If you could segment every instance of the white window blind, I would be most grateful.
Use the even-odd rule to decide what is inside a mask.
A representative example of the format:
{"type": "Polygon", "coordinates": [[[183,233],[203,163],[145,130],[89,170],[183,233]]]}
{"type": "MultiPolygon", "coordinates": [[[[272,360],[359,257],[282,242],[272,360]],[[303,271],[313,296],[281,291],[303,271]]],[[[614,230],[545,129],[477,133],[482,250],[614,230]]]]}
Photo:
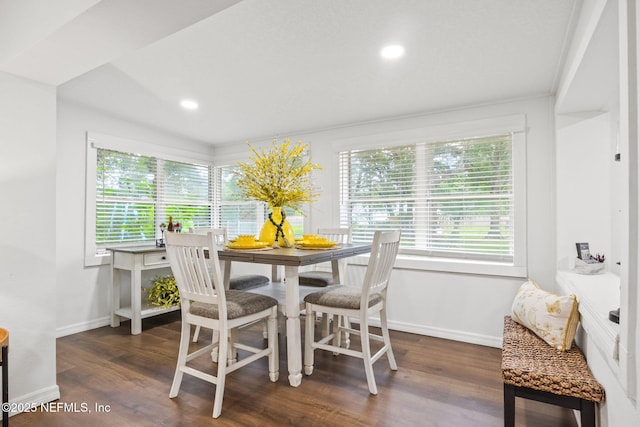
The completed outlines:
{"type": "Polygon", "coordinates": [[[150,241],[155,239],[156,163],[152,157],[148,157],[108,150],[98,149],[97,156],[96,195],[96,242],[98,246],[102,246],[115,243],[121,243],[141,241],[150,241]]]}
{"type": "MultiPolygon", "coordinates": [[[[233,237],[239,235],[259,235],[262,226],[268,217],[267,204],[253,200],[246,199],[236,184],[238,167],[234,166],[216,167],[217,182],[216,187],[216,203],[219,226],[227,228],[228,236],[233,237]]],[[[285,211],[287,215],[287,219],[293,228],[296,236],[301,236],[303,232],[304,214],[287,208],[285,211]]]]}
{"type": "Polygon", "coordinates": [[[216,190],[217,222],[220,227],[226,227],[228,236],[233,237],[240,235],[258,235],[260,228],[266,219],[265,212],[265,204],[252,200],[245,199],[236,184],[235,166],[226,166],[216,168],[216,175],[217,179],[216,190]]]}
{"type": "Polygon", "coordinates": [[[185,232],[189,227],[200,228],[208,228],[212,226],[212,209],[213,187],[209,166],[179,162],[158,160],[160,174],[158,197],[159,221],[167,221],[170,215],[176,223],[176,221],[181,223],[185,232]]]}
{"type": "Polygon", "coordinates": [[[459,139],[439,142],[421,143],[368,150],[351,150],[340,153],[341,224],[352,227],[354,242],[370,242],[375,229],[403,229],[401,252],[410,254],[492,260],[514,262],[514,214],[512,134],[503,134],[494,136],[459,139]]]}
{"type": "Polygon", "coordinates": [[[96,179],[96,243],[97,253],[103,252],[108,245],[138,242],[143,243],[150,243],[160,236],[159,224],[163,222],[167,223],[170,216],[185,227],[210,227],[212,215],[212,186],[208,166],[160,159],[152,156],[146,156],[99,148],[97,152],[96,179]]]}

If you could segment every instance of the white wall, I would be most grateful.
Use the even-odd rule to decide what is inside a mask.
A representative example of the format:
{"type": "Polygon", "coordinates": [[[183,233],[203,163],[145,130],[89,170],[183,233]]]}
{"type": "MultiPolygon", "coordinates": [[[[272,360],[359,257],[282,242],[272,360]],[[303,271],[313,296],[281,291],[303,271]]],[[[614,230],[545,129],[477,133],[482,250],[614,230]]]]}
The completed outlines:
{"type": "MultiPolygon", "coordinates": [[[[322,165],[323,169],[314,173],[314,181],[321,188],[321,197],[313,203],[308,221],[310,230],[339,224],[338,175],[338,152],[333,150],[336,141],[357,136],[390,132],[519,114],[525,114],[527,123],[527,217],[527,252],[529,276],[548,289],[555,290],[555,162],[553,98],[542,97],[535,99],[507,102],[440,113],[371,123],[307,134],[283,135],[311,144],[312,161],[322,165]]],[[[393,274],[393,283],[389,293],[389,326],[394,329],[500,347],[502,335],[503,316],[509,313],[513,297],[524,278],[501,277],[403,269],[396,269],[393,274]]],[[[215,149],[215,153],[226,159],[248,151],[245,144],[215,149]]],[[[357,279],[359,266],[349,272],[357,279]]]]}
{"type": "Polygon", "coordinates": [[[8,329],[10,334],[9,357],[9,397],[11,402],[32,403],[43,403],[59,398],[59,391],[56,382],[55,326],[57,293],[56,276],[56,88],[0,72],[0,142],[2,150],[0,157],[0,185],[3,227],[0,242],[0,327],[8,329]]]}
{"type": "MultiPolygon", "coordinates": [[[[640,409],[637,398],[638,376],[640,369],[638,330],[640,323],[637,313],[639,298],[635,271],[637,267],[637,193],[638,189],[637,168],[637,116],[638,48],[638,11],[635,2],[610,0],[593,0],[584,3],[562,75],[557,104],[558,122],[573,121],[567,126],[558,126],[557,138],[558,232],[558,267],[563,270],[571,266],[575,252],[571,247],[576,240],[588,240],[594,249],[605,251],[608,259],[607,269],[619,276],[621,316],[620,327],[608,325],[607,311],[616,307],[605,308],[604,315],[583,314],[583,325],[579,328],[577,341],[585,353],[590,368],[597,380],[605,387],[606,401],[599,406],[599,426],[640,425],[640,409]],[[619,336],[608,335],[617,342],[617,350],[613,355],[602,338],[608,330],[619,331],[619,336]],[[576,176],[589,176],[588,186],[579,185],[576,176]],[[621,161],[614,162],[614,152],[621,152],[621,161]],[[595,328],[594,318],[605,323],[595,328]]],[[[595,306],[602,299],[583,288],[576,288],[575,292],[581,300],[581,309],[595,306]]]]}
{"type": "MultiPolygon", "coordinates": [[[[324,166],[315,176],[323,194],[313,205],[308,221],[311,229],[338,223],[338,186],[337,153],[332,150],[332,142],[339,138],[449,123],[453,123],[514,114],[526,114],[527,123],[528,253],[529,275],[545,286],[553,289],[555,268],[554,241],[554,151],[552,99],[543,97],[530,100],[514,101],[423,116],[379,122],[304,135],[290,135],[294,141],[300,139],[311,144],[313,161],[324,166]]],[[[107,324],[109,275],[107,266],[83,268],[84,178],[84,135],[87,130],[148,142],[188,144],[188,142],[128,123],[105,117],[77,106],[60,103],[58,119],[58,204],[60,208],[58,226],[58,271],[59,295],[66,302],[57,312],[57,332],[61,335],[107,324]]],[[[501,346],[502,317],[509,312],[512,300],[523,278],[483,276],[407,269],[394,271],[394,285],[390,292],[389,315],[391,326],[396,329],[494,346],[501,346]]],[[[248,151],[244,141],[214,150],[215,157],[225,158],[246,156],[248,151]]]]}
{"type": "MultiPolygon", "coordinates": [[[[209,156],[211,151],[210,146],[104,115],[83,107],[59,100],[58,108],[57,203],[57,244],[55,249],[57,254],[57,275],[59,303],[56,314],[57,335],[61,336],[109,324],[109,298],[110,272],[108,266],[84,267],[85,181],[85,169],[86,131],[93,132],[164,146],[180,147],[193,152],[201,152],[209,156]]],[[[151,280],[158,272],[148,272],[146,279],[151,280]]]]}
{"type": "MultiPolygon", "coordinates": [[[[615,115],[610,113],[601,113],[557,129],[557,234],[558,270],[568,270],[573,268],[576,256],[575,241],[590,242],[591,252],[604,252],[608,258],[606,269],[619,275],[620,269],[615,263],[621,257],[623,249],[615,237],[625,228],[625,223],[618,217],[620,202],[625,193],[620,187],[622,176],[618,176],[613,172],[622,165],[613,161],[617,143],[612,137],[611,126],[617,122],[615,115]]],[[[600,426],[636,425],[640,415],[633,403],[626,395],[617,376],[622,375],[619,366],[620,362],[602,340],[602,333],[592,319],[586,319],[587,311],[581,318],[582,322],[576,338],[588,361],[589,366],[594,376],[605,388],[606,400],[599,405],[600,426]],[[588,334],[585,328],[589,329],[592,335],[588,334]]],[[[590,297],[596,298],[600,295],[581,295],[577,291],[582,310],[584,303],[594,307],[594,301],[585,301],[590,297]]],[[[606,319],[608,310],[616,309],[615,305],[604,308],[602,317],[606,319]]]]}
{"type": "Polygon", "coordinates": [[[557,143],[557,226],[558,268],[565,270],[572,268],[577,255],[575,242],[589,242],[591,254],[604,253],[608,259],[607,266],[619,259],[619,255],[612,255],[611,235],[612,231],[611,210],[612,187],[611,178],[611,169],[604,165],[613,165],[614,147],[610,147],[611,121],[610,114],[605,113],[558,129],[556,145],[557,143]]]}

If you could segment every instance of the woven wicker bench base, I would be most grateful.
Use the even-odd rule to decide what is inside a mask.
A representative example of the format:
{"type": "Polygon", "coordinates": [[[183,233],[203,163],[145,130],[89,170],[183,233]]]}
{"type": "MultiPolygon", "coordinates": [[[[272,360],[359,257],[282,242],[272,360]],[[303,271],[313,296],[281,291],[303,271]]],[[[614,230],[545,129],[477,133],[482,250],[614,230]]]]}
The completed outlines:
{"type": "Polygon", "coordinates": [[[574,346],[570,351],[562,352],[554,349],[526,328],[506,316],[504,322],[502,361],[502,373],[504,385],[504,427],[513,427],[515,422],[515,396],[581,411],[581,426],[586,427],[596,427],[595,404],[604,400],[604,390],[591,374],[582,353],[579,348],[574,346]]]}

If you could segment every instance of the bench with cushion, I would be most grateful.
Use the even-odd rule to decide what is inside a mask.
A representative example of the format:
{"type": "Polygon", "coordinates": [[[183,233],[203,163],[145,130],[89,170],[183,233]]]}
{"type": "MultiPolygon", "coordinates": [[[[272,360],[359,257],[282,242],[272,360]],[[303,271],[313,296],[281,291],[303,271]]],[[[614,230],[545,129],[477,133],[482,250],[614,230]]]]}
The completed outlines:
{"type": "Polygon", "coordinates": [[[596,427],[595,403],[604,401],[604,389],[592,375],[589,370],[583,354],[577,345],[566,351],[556,350],[528,329],[514,321],[509,315],[504,320],[502,359],[502,374],[504,386],[504,425],[511,427],[515,422],[515,398],[520,397],[574,409],[581,410],[581,427],[596,427]]]}

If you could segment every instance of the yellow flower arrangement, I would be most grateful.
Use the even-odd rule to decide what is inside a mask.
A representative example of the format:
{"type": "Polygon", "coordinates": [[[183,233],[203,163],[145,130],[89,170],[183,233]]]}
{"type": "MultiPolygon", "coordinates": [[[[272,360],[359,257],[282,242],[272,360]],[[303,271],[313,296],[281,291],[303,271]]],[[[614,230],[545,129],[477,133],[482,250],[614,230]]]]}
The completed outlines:
{"type": "Polygon", "coordinates": [[[175,279],[173,275],[168,275],[166,276],[156,277],[152,282],[152,286],[148,289],[144,287],[141,289],[148,294],[147,300],[153,305],[166,308],[175,305],[180,306],[180,301],[179,290],[175,279]]]}
{"type": "Polygon", "coordinates": [[[314,201],[318,195],[312,191],[310,176],[312,171],[322,167],[304,158],[304,154],[309,145],[301,142],[292,145],[290,138],[285,138],[279,146],[274,138],[269,148],[257,150],[247,142],[252,152],[249,163],[238,162],[237,185],[245,197],[267,203],[271,207],[288,207],[298,211],[301,211],[301,204],[314,201]]]}

